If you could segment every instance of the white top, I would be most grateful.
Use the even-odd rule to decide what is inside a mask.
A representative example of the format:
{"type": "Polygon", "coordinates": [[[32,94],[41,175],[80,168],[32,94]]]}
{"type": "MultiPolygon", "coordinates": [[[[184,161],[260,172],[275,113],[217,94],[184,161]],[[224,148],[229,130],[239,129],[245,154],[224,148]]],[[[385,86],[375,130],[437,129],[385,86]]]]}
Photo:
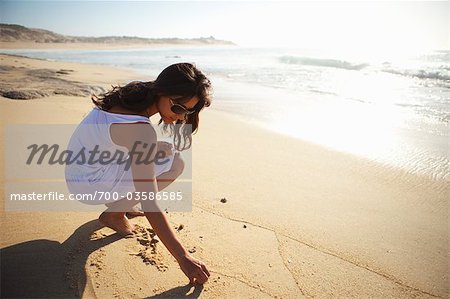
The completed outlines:
{"type": "MultiPolygon", "coordinates": [[[[96,191],[115,193],[120,195],[120,198],[125,197],[127,192],[133,192],[135,190],[130,167],[126,167],[127,163],[118,163],[119,160],[123,161],[129,158],[127,149],[114,143],[111,138],[110,133],[110,126],[114,123],[135,123],[140,122],[151,123],[147,117],[138,115],[129,115],[113,113],[108,112],[95,107],[81,122],[75,130],[69,142],[68,149],[73,153],[71,160],[74,162],[66,164],[65,173],[67,186],[70,192],[76,194],[96,194],[96,191]],[[98,161],[101,152],[109,152],[110,156],[102,159],[108,163],[98,161]],[[98,152],[94,157],[93,161],[88,162],[92,150],[98,152]],[[84,161],[82,154],[80,153],[84,153],[84,161]]],[[[170,162],[163,165],[155,165],[155,176],[167,171],[172,167],[173,156],[170,156],[170,162]]],[[[109,201],[96,199],[85,203],[94,204],[103,204],[109,201]]],[[[112,193],[109,202],[114,197],[112,193]]]]}

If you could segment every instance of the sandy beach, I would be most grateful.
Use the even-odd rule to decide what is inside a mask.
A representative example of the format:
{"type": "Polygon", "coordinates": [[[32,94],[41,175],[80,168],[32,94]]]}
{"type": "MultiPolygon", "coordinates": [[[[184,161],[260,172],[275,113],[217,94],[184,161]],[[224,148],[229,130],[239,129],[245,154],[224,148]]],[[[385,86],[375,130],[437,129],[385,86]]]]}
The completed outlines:
{"type": "MultiPolygon", "coordinates": [[[[184,226],[177,233],[181,241],[192,254],[206,263],[212,275],[204,286],[191,286],[167,250],[156,238],[147,221],[141,217],[131,221],[139,226],[139,232],[131,238],[121,238],[111,230],[100,225],[97,213],[57,212],[4,212],[5,192],[4,147],[1,148],[0,170],[1,220],[1,298],[32,297],[65,298],[164,298],[168,297],[219,298],[449,298],[449,261],[448,182],[429,179],[268,131],[231,115],[215,110],[214,104],[202,112],[199,132],[193,137],[193,208],[191,213],[170,213],[169,218],[174,228],[184,226]]],[[[129,71],[101,66],[49,61],[0,54],[2,93],[8,88],[26,92],[41,91],[38,99],[18,100],[0,97],[1,140],[4,145],[4,126],[9,124],[77,124],[93,106],[85,92],[105,90],[112,85],[123,84],[136,78],[136,74],[129,71]],[[36,74],[45,75],[45,80],[35,80],[36,74]]],[[[216,101],[220,101],[220,94],[216,94],[216,101]]]]}

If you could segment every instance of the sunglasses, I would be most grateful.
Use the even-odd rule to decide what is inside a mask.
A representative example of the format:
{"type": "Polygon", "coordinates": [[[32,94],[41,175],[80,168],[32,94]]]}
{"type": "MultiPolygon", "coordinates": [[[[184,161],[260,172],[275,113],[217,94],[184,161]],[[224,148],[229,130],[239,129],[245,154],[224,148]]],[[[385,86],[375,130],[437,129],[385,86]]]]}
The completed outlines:
{"type": "Polygon", "coordinates": [[[183,105],[181,104],[175,103],[174,104],[173,99],[169,98],[171,105],[171,111],[176,114],[183,114],[188,115],[192,114],[196,112],[196,109],[189,109],[183,105]]]}

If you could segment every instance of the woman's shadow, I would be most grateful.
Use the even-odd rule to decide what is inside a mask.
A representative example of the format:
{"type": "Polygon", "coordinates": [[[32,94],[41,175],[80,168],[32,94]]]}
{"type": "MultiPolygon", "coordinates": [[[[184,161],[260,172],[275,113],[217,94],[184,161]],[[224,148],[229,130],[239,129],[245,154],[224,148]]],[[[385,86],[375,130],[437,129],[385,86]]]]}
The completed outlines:
{"type": "Polygon", "coordinates": [[[1,272],[1,298],[73,298],[79,297],[83,294],[86,283],[85,263],[89,255],[96,250],[121,238],[116,234],[97,240],[90,240],[91,233],[103,227],[96,219],[82,225],[65,241],[61,244],[56,241],[42,239],[25,242],[4,248],[0,250],[1,272]]]}
{"type": "MultiPolygon", "coordinates": [[[[85,269],[87,259],[91,253],[122,238],[116,233],[99,239],[91,240],[91,234],[103,227],[97,220],[92,220],[77,228],[71,236],[61,244],[56,241],[42,239],[25,242],[0,249],[1,279],[1,298],[76,298],[84,296],[94,295],[91,283],[87,279],[85,269]]],[[[151,297],[156,298],[176,297],[197,298],[200,294],[203,286],[195,286],[194,291],[188,294],[193,286],[189,285],[177,287],[151,297]]]]}

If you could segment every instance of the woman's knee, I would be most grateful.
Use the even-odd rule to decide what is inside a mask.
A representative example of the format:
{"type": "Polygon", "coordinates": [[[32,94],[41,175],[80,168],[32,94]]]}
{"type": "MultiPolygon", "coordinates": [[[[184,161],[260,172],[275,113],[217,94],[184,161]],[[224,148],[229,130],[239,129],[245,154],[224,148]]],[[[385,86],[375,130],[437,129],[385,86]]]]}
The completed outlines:
{"type": "Polygon", "coordinates": [[[183,159],[179,153],[176,153],[174,157],[171,169],[171,172],[175,173],[177,177],[178,176],[181,175],[182,171],[183,172],[185,165],[185,163],[183,159]]]}

